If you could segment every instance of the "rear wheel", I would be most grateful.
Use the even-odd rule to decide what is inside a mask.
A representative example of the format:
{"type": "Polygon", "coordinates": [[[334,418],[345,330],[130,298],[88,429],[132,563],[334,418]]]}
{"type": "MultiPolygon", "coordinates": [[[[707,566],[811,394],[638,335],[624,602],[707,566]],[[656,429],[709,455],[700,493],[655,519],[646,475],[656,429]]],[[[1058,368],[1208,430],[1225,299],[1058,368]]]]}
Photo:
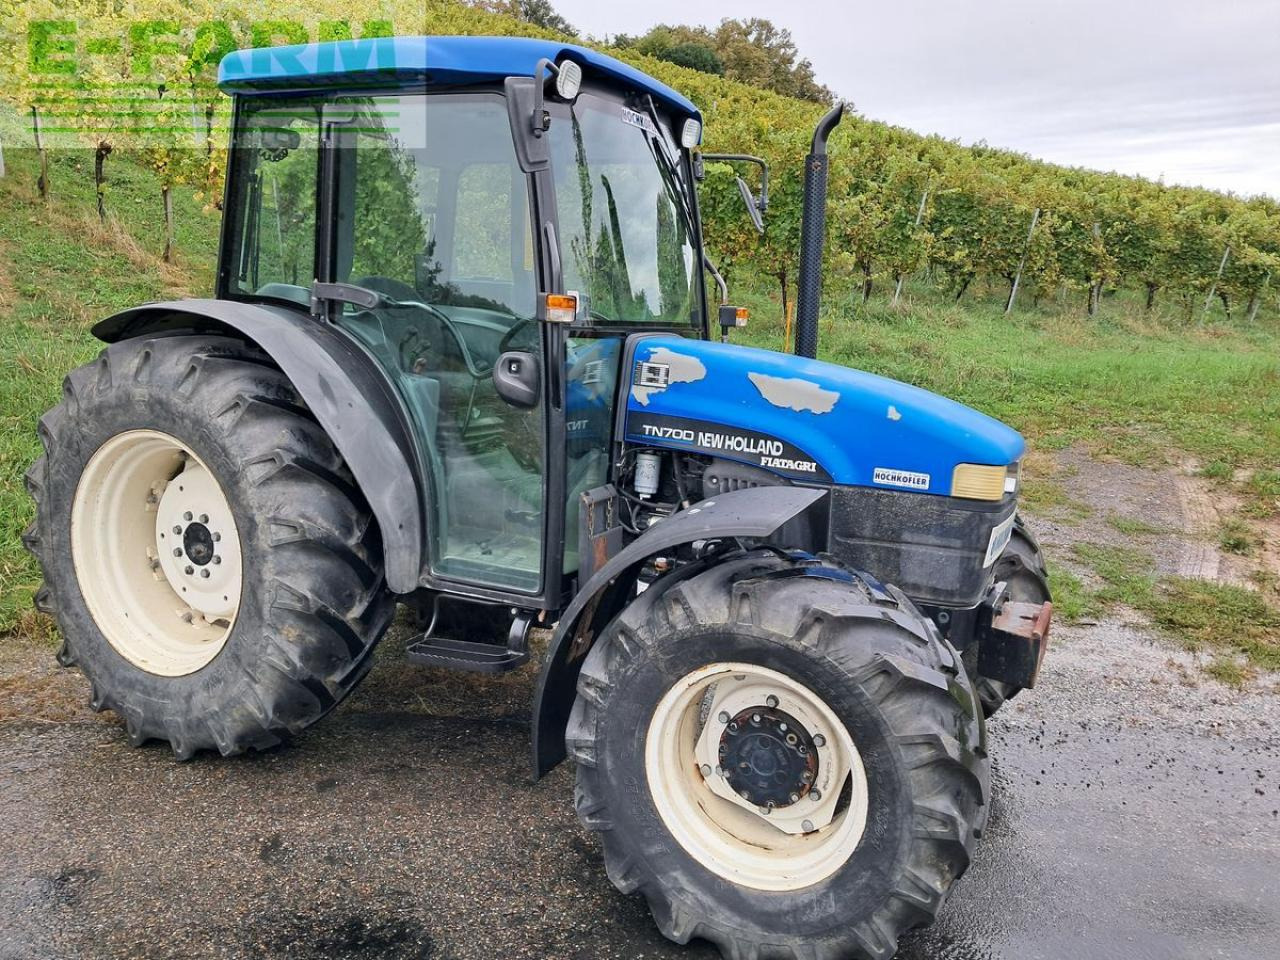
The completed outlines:
{"type": "Polygon", "coordinates": [[[59,659],[82,669],[92,684],[92,706],[122,714],[131,740],[166,739],[181,759],[205,747],[227,754],[274,745],[326,714],[353,688],[369,669],[372,649],[395,608],[383,585],[377,527],[334,447],[266,356],[240,341],[210,337],[168,337],[112,345],[94,363],[72,372],[65,381],[63,402],[42,418],[39,431],[47,453],[28,471],[28,486],[37,504],[37,516],[25,539],[45,573],[36,605],[56,616],[65,641],[59,659]]]}
{"type": "MultiPolygon", "coordinates": [[[[1047,569],[1043,554],[1036,540],[1018,516],[1008,545],[996,562],[994,568],[994,580],[1007,582],[1010,601],[1042,603],[1051,600],[1047,569]]],[[[985,716],[989,717],[1024,688],[977,675],[976,685],[985,716]]]]}
{"type": "Polygon", "coordinates": [[[611,624],[584,661],[566,743],[578,765],[576,805],[583,824],[602,834],[608,876],[621,891],[643,893],[663,934],[680,943],[703,936],[730,958],[888,958],[903,931],[930,922],[970,858],[970,850],[985,821],[989,777],[981,718],[967,675],[954,651],[899,591],[867,584],[841,570],[799,563],[768,553],[753,553],[706,568],[691,567],[649,588],[611,624]]]}

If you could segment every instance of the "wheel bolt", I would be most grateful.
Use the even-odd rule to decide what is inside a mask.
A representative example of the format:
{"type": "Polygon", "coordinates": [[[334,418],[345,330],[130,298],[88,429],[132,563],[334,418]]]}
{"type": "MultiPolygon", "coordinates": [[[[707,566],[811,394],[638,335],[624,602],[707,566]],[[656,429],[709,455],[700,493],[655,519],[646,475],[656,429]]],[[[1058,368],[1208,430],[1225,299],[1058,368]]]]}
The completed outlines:
{"type": "Polygon", "coordinates": [[[802,823],[802,829],[806,832],[814,832],[814,827],[812,821],[808,820],[804,820],[802,823]]]}
{"type": "MultiPolygon", "coordinates": [[[[721,724],[728,724],[731,718],[729,714],[725,711],[721,711],[718,715],[718,719],[721,724]]],[[[216,534],[215,537],[216,540],[216,534]]]]}
{"type": "Polygon", "coordinates": [[[221,537],[219,532],[212,532],[212,541],[216,542],[220,541],[221,537]]]}
{"type": "Polygon", "coordinates": [[[779,727],[780,731],[785,732],[787,729],[787,724],[784,722],[780,722],[779,727]]]}
{"type": "Polygon", "coordinates": [[[185,567],[185,573],[188,575],[192,575],[194,571],[192,566],[189,565],[185,567]]]}
{"type": "Polygon", "coordinates": [[[789,799],[791,803],[796,803],[799,799],[799,794],[794,792],[789,795],[789,799]]]}
{"type": "Polygon", "coordinates": [[[761,718],[760,714],[752,714],[751,720],[753,724],[758,724],[761,722],[761,718]]]}
{"type": "Polygon", "coordinates": [[[220,556],[214,555],[212,558],[212,562],[215,564],[220,564],[222,561],[220,556]]]}
{"type": "Polygon", "coordinates": [[[712,772],[711,766],[707,764],[703,764],[700,768],[702,774],[704,778],[711,776],[712,772]]]}
{"type": "Polygon", "coordinates": [[[715,768],[715,773],[717,776],[724,777],[724,771],[722,767],[717,765],[715,768]]]}
{"type": "Polygon", "coordinates": [[[183,515],[184,520],[189,521],[193,520],[193,515],[190,511],[186,511],[183,515]]]}
{"type": "Polygon", "coordinates": [[[822,796],[821,792],[815,788],[810,791],[809,795],[812,801],[817,802],[821,800],[822,796]]]}
{"type": "Polygon", "coordinates": [[[766,698],[766,705],[770,708],[776,708],[779,703],[778,697],[771,695],[766,698]]]}
{"type": "Polygon", "coordinates": [[[826,742],[825,737],[821,734],[815,734],[813,738],[813,742],[816,747],[821,747],[825,746],[826,742]]]}
{"type": "Polygon", "coordinates": [[[209,522],[209,518],[207,514],[201,514],[199,518],[199,522],[203,524],[207,524],[209,522]]]}
{"type": "Polygon", "coordinates": [[[173,553],[174,557],[180,558],[183,552],[181,548],[174,548],[173,553]]]}
{"type": "Polygon", "coordinates": [[[201,577],[206,579],[210,577],[210,571],[206,568],[201,570],[200,575],[201,577]]]}
{"type": "Polygon", "coordinates": [[[179,525],[175,525],[173,528],[173,534],[181,534],[183,528],[179,525]]]}

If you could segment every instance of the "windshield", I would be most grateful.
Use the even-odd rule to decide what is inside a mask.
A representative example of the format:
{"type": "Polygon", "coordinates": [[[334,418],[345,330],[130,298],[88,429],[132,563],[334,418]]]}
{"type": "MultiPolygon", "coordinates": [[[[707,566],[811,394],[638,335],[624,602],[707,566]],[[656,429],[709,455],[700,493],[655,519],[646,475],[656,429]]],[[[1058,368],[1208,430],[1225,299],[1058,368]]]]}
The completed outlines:
{"type": "Polygon", "coordinates": [[[635,109],[585,91],[573,104],[554,109],[550,136],[565,287],[567,291],[576,291],[596,324],[651,324],[684,326],[698,324],[696,256],[685,191],[680,181],[675,150],[646,103],[636,102],[635,109]]]}

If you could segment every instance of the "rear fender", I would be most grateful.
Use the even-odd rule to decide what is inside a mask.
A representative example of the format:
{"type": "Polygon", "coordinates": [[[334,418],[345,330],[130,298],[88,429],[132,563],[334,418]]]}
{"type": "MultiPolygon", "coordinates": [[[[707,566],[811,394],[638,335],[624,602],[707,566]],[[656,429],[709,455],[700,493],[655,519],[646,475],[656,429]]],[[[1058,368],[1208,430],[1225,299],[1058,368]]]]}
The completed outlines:
{"type": "Polygon", "coordinates": [[[613,557],[586,582],[560,618],[543,664],[533,706],[533,768],[535,779],[545,775],[566,757],[564,736],[575,697],[577,679],[584,657],[605,627],[627,603],[641,567],[647,559],[662,552],[699,541],[736,538],[762,540],[772,538],[791,521],[812,518],[814,522],[786,532],[787,547],[808,548],[825,543],[825,536],[817,528],[826,522],[809,511],[826,499],[826,489],[772,486],[738,490],[703,501],[649,528],[646,532],[613,557]]]}
{"type": "Polygon", "coordinates": [[[347,337],[332,326],[286,308],[221,300],[188,300],[144,305],[109,317],[93,327],[92,333],[107,344],[151,334],[214,333],[234,335],[256,344],[279,366],[340,452],[379,523],[384,550],[384,566],[387,585],[395,593],[409,593],[417,587],[423,559],[424,536],[422,482],[417,470],[412,435],[391,385],[376,364],[347,337]]]}

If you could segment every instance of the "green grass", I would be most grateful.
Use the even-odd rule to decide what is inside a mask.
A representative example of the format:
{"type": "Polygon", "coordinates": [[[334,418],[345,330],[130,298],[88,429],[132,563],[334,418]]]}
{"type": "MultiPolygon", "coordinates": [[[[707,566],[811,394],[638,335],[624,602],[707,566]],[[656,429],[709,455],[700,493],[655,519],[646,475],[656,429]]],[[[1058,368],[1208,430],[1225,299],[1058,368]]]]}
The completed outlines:
{"type": "Polygon", "coordinates": [[[1229,518],[1222,521],[1219,530],[1219,544],[1225,552],[1243,556],[1252,553],[1256,545],[1256,536],[1248,524],[1237,518],[1229,518]]]}
{"type": "Polygon", "coordinates": [[[1149,523],[1140,519],[1113,513],[1106,517],[1107,523],[1114,529],[1124,535],[1132,537],[1144,537],[1157,536],[1168,532],[1167,528],[1149,523]]]}
{"type": "Polygon", "coordinates": [[[101,346],[88,334],[92,323],[120,309],[186,292],[199,292],[210,286],[217,221],[185,190],[177,194],[181,259],[175,267],[158,260],[163,246],[158,180],[144,168],[119,155],[108,159],[110,222],[101,224],[95,210],[91,154],[54,154],[50,169],[54,195],[47,206],[35,191],[37,163],[33,152],[14,147],[14,139],[5,139],[6,178],[0,179],[0,474],[0,634],[16,630],[43,635],[48,626],[31,614],[31,594],[40,581],[36,565],[21,546],[20,535],[31,520],[31,503],[24,488],[23,474],[40,452],[35,429],[38,418],[57,402],[63,374],[93,357],[101,346]]]}
{"type": "MultiPolygon", "coordinates": [[[[1067,596],[1077,609],[1107,611],[1120,603],[1146,615],[1157,628],[1187,649],[1213,655],[1209,672],[1228,682],[1241,682],[1245,668],[1280,670],[1280,612],[1270,606],[1258,591],[1234,585],[1177,576],[1157,576],[1153,559],[1144,552],[1130,548],[1077,543],[1074,549],[1075,558],[1102,579],[1102,586],[1079,597],[1079,581],[1067,596]]],[[[1056,592],[1059,586],[1056,573],[1053,583],[1056,592]]]]}

